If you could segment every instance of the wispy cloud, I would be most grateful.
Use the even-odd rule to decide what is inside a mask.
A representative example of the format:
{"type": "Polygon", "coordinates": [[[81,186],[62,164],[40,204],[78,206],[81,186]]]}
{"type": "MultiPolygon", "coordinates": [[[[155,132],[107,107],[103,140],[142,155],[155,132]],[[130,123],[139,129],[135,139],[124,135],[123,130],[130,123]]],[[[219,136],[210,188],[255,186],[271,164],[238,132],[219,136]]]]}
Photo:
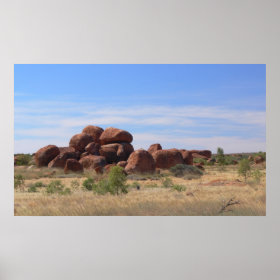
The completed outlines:
{"type": "Polygon", "coordinates": [[[124,128],[131,127],[135,128],[134,141],[136,148],[141,146],[147,147],[154,142],[159,142],[170,147],[170,146],[198,148],[209,148],[215,150],[217,146],[222,146],[230,151],[249,151],[265,149],[265,137],[255,138],[265,134],[265,112],[254,110],[235,110],[224,107],[202,106],[153,106],[149,105],[143,106],[132,105],[128,106],[109,106],[95,104],[68,102],[39,101],[30,103],[24,102],[16,102],[15,107],[15,149],[18,153],[26,145],[30,149],[29,153],[35,151],[38,144],[47,143],[53,139],[58,143],[64,144],[68,144],[69,138],[74,134],[80,132],[82,127],[91,124],[102,126],[104,127],[113,126],[124,128]],[[205,133],[202,138],[195,135],[202,135],[205,130],[209,131],[209,129],[213,129],[218,136],[226,131],[237,132],[231,137],[211,137],[205,133]],[[240,132],[244,133],[246,130],[255,131],[254,135],[249,135],[245,138],[240,137],[240,132]],[[141,127],[141,133],[137,131],[136,127],[141,127]]]}

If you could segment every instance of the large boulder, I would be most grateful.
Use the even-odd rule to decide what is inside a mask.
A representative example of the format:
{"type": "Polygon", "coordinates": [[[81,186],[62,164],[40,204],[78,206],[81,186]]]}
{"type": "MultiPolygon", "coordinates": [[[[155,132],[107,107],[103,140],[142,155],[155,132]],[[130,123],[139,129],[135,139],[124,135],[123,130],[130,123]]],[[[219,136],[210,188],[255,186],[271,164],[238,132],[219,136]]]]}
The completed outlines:
{"type": "Polygon", "coordinates": [[[71,152],[75,152],[75,149],[72,147],[59,147],[58,146],[60,153],[71,152]]]}
{"type": "Polygon", "coordinates": [[[98,167],[99,167],[103,168],[106,164],[106,160],[105,157],[101,156],[92,155],[88,155],[80,159],[80,161],[79,161],[82,165],[84,169],[94,169],[98,167]]]}
{"type": "Polygon", "coordinates": [[[153,144],[149,147],[148,152],[152,154],[157,151],[160,150],[162,150],[162,146],[160,144],[156,143],[157,144],[153,144]]]}
{"type": "Polygon", "coordinates": [[[69,147],[73,147],[75,150],[76,151],[83,153],[85,151],[85,147],[91,142],[93,142],[93,137],[88,134],[84,133],[80,133],[75,135],[71,138],[69,143],[69,147]]]}
{"type": "Polygon", "coordinates": [[[101,135],[99,139],[101,144],[102,145],[114,143],[120,143],[122,142],[131,143],[133,139],[133,136],[128,132],[124,130],[116,128],[110,127],[106,129],[105,129],[103,133],[101,135]]]}
{"type": "Polygon", "coordinates": [[[183,150],[179,150],[182,156],[184,163],[188,165],[193,165],[193,157],[192,153],[189,152],[189,151],[182,149],[183,150]]]}
{"type": "Polygon", "coordinates": [[[99,151],[100,147],[100,144],[93,142],[89,143],[85,148],[85,151],[89,153],[89,154],[96,155],[100,155],[99,151]]]}
{"type": "Polygon", "coordinates": [[[193,158],[197,158],[201,159],[208,160],[209,158],[201,154],[195,153],[191,153],[191,154],[193,158]]]}
{"type": "Polygon", "coordinates": [[[47,166],[51,160],[53,160],[60,152],[58,147],[54,145],[48,145],[38,150],[35,154],[35,162],[37,166],[47,166]]]}
{"type": "Polygon", "coordinates": [[[99,151],[100,153],[100,155],[104,156],[106,159],[107,163],[112,163],[122,161],[126,161],[131,153],[135,150],[134,149],[132,145],[128,143],[112,143],[114,144],[110,144],[102,145],[99,151]]]}
{"type": "Polygon", "coordinates": [[[64,169],[64,173],[75,172],[83,172],[83,167],[81,163],[75,159],[67,159],[66,162],[64,169]]]}
{"type": "Polygon", "coordinates": [[[165,150],[159,150],[153,153],[153,157],[156,164],[156,167],[159,168],[168,169],[177,164],[184,164],[184,161],[180,151],[176,149],[167,149],[165,150]]]}
{"type": "Polygon", "coordinates": [[[133,152],[129,157],[127,161],[127,165],[125,167],[125,172],[130,173],[154,173],[155,171],[155,162],[152,156],[148,151],[141,149],[133,152]]]}
{"type": "Polygon", "coordinates": [[[79,154],[76,152],[63,152],[65,153],[61,153],[54,158],[53,160],[49,162],[48,167],[51,168],[64,168],[66,163],[67,159],[76,159],[76,161],[79,157],[79,154]]]}
{"type": "Polygon", "coordinates": [[[189,150],[190,153],[194,154],[194,153],[204,156],[208,159],[209,158],[211,158],[212,154],[213,153],[209,150],[189,150]]]}
{"type": "Polygon", "coordinates": [[[82,132],[92,136],[94,140],[94,142],[99,143],[99,139],[104,130],[101,127],[90,125],[86,126],[82,131],[82,132]]]}

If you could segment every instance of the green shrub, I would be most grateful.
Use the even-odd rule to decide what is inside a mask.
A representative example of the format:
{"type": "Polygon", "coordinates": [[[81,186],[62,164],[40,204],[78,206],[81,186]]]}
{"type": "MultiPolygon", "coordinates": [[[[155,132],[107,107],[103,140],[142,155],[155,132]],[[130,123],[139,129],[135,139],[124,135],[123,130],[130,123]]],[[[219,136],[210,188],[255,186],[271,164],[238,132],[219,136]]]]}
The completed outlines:
{"type": "Polygon", "coordinates": [[[171,179],[167,177],[168,178],[163,179],[162,182],[162,187],[167,188],[171,188],[173,185],[173,183],[171,179]]]}
{"type": "Polygon", "coordinates": [[[226,163],[224,152],[224,150],[220,147],[218,147],[217,150],[217,154],[216,158],[217,162],[220,166],[224,166],[226,163]]]}
{"type": "Polygon", "coordinates": [[[14,187],[15,189],[22,186],[23,184],[24,186],[24,177],[20,174],[16,175],[14,175],[14,187]]]}
{"type": "Polygon", "coordinates": [[[96,193],[99,194],[103,194],[110,193],[114,195],[118,195],[121,193],[127,194],[129,185],[126,184],[126,176],[123,171],[123,168],[119,166],[113,166],[110,170],[108,177],[101,180],[97,183],[95,185],[93,181],[91,181],[92,190],[96,193]]]}
{"type": "Polygon", "coordinates": [[[28,189],[28,192],[37,192],[37,189],[35,185],[30,185],[28,189]]]}
{"type": "Polygon", "coordinates": [[[248,159],[243,159],[239,162],[239,166],[238,171],[239,175],[244,176],[245,181],[246,181],[250,171],[251,167],[250,168],[250,163],[248,159]]]}
{"type": "Polygon", "coordinates": [[[19,166],[29,165],[29,164],[32,159],[32,155],[28,154],[19,154],[17,155],[16,156],[16,165],[19,166]]]}
{"type": "Polygon", "coordinates": [[[34,186],[37,188],[46,187],[46,184],[45,184],[40,181],[39,181],[35,183],[34,182],[34,186]]]}
{"type": "Polygon", "coordinates": [[[259,184],[262,176],[263,176],[261,172],[258,170],[254,170],[251,174],[255,182],[255,183],[259,184]]]}
{"type": "Polygon", "coordinates": [[[186,189],[186,187],[182,185],[176,184],[178,185],[174,185],[173,184],[172,189],[177,191],[180,192],[187,190],[186,189]]]}
{"type": "Polygon", "coordinates": [[[55,180],[53,181],[49,184],[47,185],[46,189],[46,193],[51,194],[59,194],[61,195],[70,194],[71,192],[69,188],[64,189],[65,186],[62,184],[60,180],[55,180]]]}
{"type": "Polygon", "coordinates": [[[178,164],[170,168],[170,172],[176,177],[182,177],[186,175],[191,175],[199,177],[204,174],[203,173],[201,170],[194,166],[190,165],[180,164],[178,164]]]}
{"type": "Polygon", "coordinates": [[[85,180],[84,179],[83,186],[86,190],[92,191],[94,186],[94,179],[90,177],[88,178],[85,180]]]}
{"type": "Polygon", "coordinates": [[[123,193],[127,193],[127,187],[129,187],[125,184],[126,182],[126,176],[123,171],[123,168],[119,166],[115,166],[113,167],[112,167],[109,173],[108,180],[108,182],[111,188],[111,193],[113,194],[117,194],[117,196],[120,192],[123,193]]]}
{"type": "Polygon", "coordinates": [[[75,189],[79,187],[80,186],[80,182],[79,184],[78,180],[72,180],[71,183],[71,187],[75,188],[75,189]]]}

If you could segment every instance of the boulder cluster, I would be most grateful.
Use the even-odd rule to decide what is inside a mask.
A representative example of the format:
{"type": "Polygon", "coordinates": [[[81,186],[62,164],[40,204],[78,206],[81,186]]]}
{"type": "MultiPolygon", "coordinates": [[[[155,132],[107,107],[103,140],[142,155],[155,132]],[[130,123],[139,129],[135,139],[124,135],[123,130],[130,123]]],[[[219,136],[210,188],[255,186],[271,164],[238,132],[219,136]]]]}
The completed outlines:
{"type": "Polygon", "coordinates": [[[207,150],[162,149],[161,144],[152,144],[147,151],[143,149],[135,150],[132,145],[133,137],[129,132],[121,129],[110,127],[104,130],[97,126],[89,125],[83,129],[81,133],[75,135],[70,139],[68,147],[58,147],[54,145],[48,145],[38,150],[35,154],[35,161],[37,166],[47,166],[50,168],[64,168],[64,173],[73,172],[81,172],[85,169],[90,169],[94,170],[98,173],[109,171],[112,166],[118,165],[124,168],[126,173],[152,173],[159,169],[168,169],[177,164],[182,164],[193,165],[193,158],[202,158],[207,160],[211,158],[211,151],[207,150]]]}

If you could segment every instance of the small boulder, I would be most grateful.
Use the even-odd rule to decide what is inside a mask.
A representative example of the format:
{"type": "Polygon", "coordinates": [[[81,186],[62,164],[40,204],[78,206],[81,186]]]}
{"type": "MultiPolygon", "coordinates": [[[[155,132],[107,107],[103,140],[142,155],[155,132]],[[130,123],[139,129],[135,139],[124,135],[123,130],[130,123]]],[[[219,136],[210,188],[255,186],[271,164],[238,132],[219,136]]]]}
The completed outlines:
{"type": "Polygon", "coordinates": [[[58,147],[54,145],[48,145],[38,150],[35,154],[35,161],[37,166],[47,166],[51,160],[53,160],[60,152],[58,147]]]}
{"type": "Polygon", "coordinates": [[[104,130],[101,127],[90,125],[86,126],[82,131],[82,132],[92,136],[94,140],[95,143],[99,143],[99,139],[104,130]]]}
{"type": "Polygon", "coordinates": [[[64,173],[75,172],[83,172],[83,167],[81,163],[75,159],[67,159],[64,169],[64,173]]]}
{"type": "Polygon", "coordinates": [[[52,161],[49,162],[48,167],[51,168],[64,168],[66,163],[67,159],[76,159],[76,161],[79,157],[78,153],[76,152],[63,152],[65,153],[61,153],[55,157],[52,161]]]}
{"type": "Polygon", "coordinates": [[[153,144],[149,147],[148,152],[152,154],[157,151],[160,150],[162,150],[162,146],[161,145],[157,143],[158,144],[153,144]]]}
{"type": "Polygon", "coordinates": [[[131,143],[133,139],[133,136],[128,132],[124,130],[116,128],[110,127],[106,129],[105,129],[103,133],[101,135],[99,139],[101,144],[102,145],[114,143],[120,143],[122,142],[131,143]]]}
{"type": "Polygon", "coordinates": [[[155,162],[152,156],[148,151],[141,149],[133,152],[129,157],[127,161],[127,166],[126,164],[125,171],[128,173],[154,173],[155,171],[155,162]]]}
{"type": "Polygon", "coordinates": [[[159,150],[153,153],[153,157],[157,168],[169,169],[171,167],[176,165],[177,164],[184,164],[184,161],[182,155],[180,151],[176,149],[169,149],[165,150],[159,150]]]}
{"type": "Polygon", "coordinates": [[[134,149],[132,145],[128,143],[112,143],[114,144],[109,144],[103,145],[101,146],[99,151],[101,155],[105,157],[107,162],[110,163],[112,163],[120,161],[126,161],[131,153],[135,150],[134,149]]]}
{"type": "Polygon", "coordinates": [[[193,157],[192,153],[189,152],[189,151],[182,149],[180,150],[179,150],[183,158],[184,163],[188,165],[193,165],[193,157]]]}
{"type": "Polygon", "coordinates": [[[127,161],[121,161],[117,163],[117,165],[122,167],[125,168],[127,164],[127,161]]]}
{"type": "Polygon", "coordinates": [[[101,156],[92,155],[88,155],[80,159],[80,161],[79,161],[82,165],[84,169],[94,169],[98,167],[99,167],[103,168],[106,164],[106,160],[105,157],[101,156]]]}
{"type": "Polygon", "coordinates": [[[208,160],[208,157],[205,156],[201,154],[195,153],[191,153],[193,158],[198,158],[206,160],[208,160]]]}
{"type": "Polygon", "coordinates": [[[96,155],[100,155],[99,151],[100,147],[100,144],[93,142],[89,143],[85,148],[85,151],[89,153],[89,154],[96,155]]]}
{"type": "Polygon", "coordinates": [[[190,150],[189,152],[193,154],[195,153],[196,154],[200,154],[198,155],[204,156],[208,159],[209,158],[211,158],[212,154],[213,153],[209,150],[190,150]]]}
{"type": "Polygon", "coordinates": [[[84,133],[80,133],[75,135],[71,138],[69,143],[69,147],[73,147],[75,150],[76,151],[83,153],[85,151],[85,147],[91,142],[93,142],[93,137],[88,134],[84,133]]]}
{"type": "Polygon", "coordinates": [[[104,169],[106,173],[109,173],[112,167],[116,166],[116,164],[114,163],[110,164],[105,165],[104,169]]]}

